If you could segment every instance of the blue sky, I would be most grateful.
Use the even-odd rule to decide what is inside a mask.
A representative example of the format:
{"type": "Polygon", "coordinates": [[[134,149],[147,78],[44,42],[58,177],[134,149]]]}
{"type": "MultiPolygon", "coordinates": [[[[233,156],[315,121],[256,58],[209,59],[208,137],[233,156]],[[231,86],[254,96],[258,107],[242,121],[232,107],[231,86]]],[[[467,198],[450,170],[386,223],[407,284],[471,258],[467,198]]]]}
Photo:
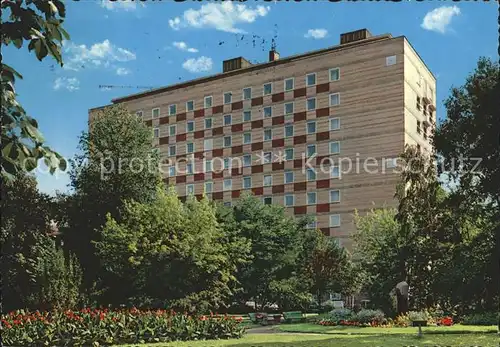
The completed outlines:
{"type": "MultiPolygon", "coordinates": [[[[453,2],[361,3],[330,3],[325,1],[306,3],[281,3],[250,1],[240,4],[188,1],[177,3],[172,1],[136,3],[131,1],[105,2],[98,0],[82,0],[78,2],[67,1],[67,16],[65,27],[71,36],[71,41],[65,44],[65,67],[61,68],[50,58],[41,63],[24,47],[20,50],[10,47],[4,50],[4,61],[18,70],[25,78],[16,84],[20,100],[28,113],[37,119],[48,144],[68,159],[77,152],[78,136],[87,129],[88,109],[108,104],[112,98],[142,91],[142,89],[101,89],[98,85],[146,86],[157,87],[221,72],[223,60],[242,55],[251,61],[266,61],[272,38],[276,36],[277,48],[282,57],[339,44],[339,33],[367,28],[375,35],[389,32],[394,36],[405,35],[437,78],[438,119],[446,116],[442,103],[447,96],[452,85],[461,85],[469,72],[475,67],[478,57],[483,56],[497,59],[497,10],[495,2],[457,3],[453,2]]],[[[44,168],[40,167],[37,174],[40,190],[50,193],[67,190],[68,178],[62,171],[53,176],[43,172],[44,168]]]]}

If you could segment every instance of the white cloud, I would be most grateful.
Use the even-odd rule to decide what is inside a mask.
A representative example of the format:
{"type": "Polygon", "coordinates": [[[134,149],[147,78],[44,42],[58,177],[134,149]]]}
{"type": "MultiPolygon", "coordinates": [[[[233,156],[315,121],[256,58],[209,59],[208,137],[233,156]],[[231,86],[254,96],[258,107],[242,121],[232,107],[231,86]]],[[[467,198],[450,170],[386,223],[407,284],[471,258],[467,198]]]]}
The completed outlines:
{"type": "Polygon", "coordinates": [[[181,41],[182,42],[173,42],[173,46],[182,51],[186,51],[192,53],[197,53],[198,51],[198,49],[189,47],[188,46],[186,43],[181,41]]]}
{"type": "Polygon", "coordinates": [[[426,14],[420,26],[424,29],[441,33],[445,33],[447,31],[447,27],[451,24],[452,18],[461,14],[460,8],[456,6],[442,6],[431,11],[426,14]]]}
{"type": "Polygon", "coordinates": [[[246,23],[253,23],[257,18],[266,16],[270,12],[270,7],[260,5],[253,8],[243,4],[235,4],[232,2],[225,2],[221,4],[209,3],[201,6],[199,10],[189,9],[184,12],[182,16],[169,19],[169,24],[172,29],[179,30],[184,27],[203,28],[213,28],[221,31],[233,33],[244,33],[245,31],[236,27],[237,24],[246,23]]]}
{"type": "MultiPolygon", "coordinates": [[[[101,0],[100,2],[100,6],[108,10],[115,11],[123,10],[124,11],[132,11],[136,10],[138,5],[139,1],[123,0],[112,1],[108,0],[101,0]]],[[[141,2],[140,1],[141,6],[145,5],[141,2]]]]}
{"type": "Polygon", "coordinates": [[[66,89],[69,91],[74,91],[79,89],[79,85],[80,83],[78,79],[76,78],[58,77],[54,82],[54,87],[53,85],[54,90],[66,89]]]}
{"type": "Polygon", "coordinates": [[[187,60],[183,63],[182,67],[192,73],[197,73],[210,71],[212,69],[213,63],[212,59],[208,57],[202,56],[198,58],[192,58],[187,60]]]}
{"type": "Polygon", "coordinates": [[[116,69],[116,74],[122,76],[130,74],[132,72],[129,69],[121,67],[120,67],[116,69]]]}
{"type": "Polygon", "coordinates": [[[65,60],[64,68],[68,70],[78,71],[85,68],[98,67],[103,67],[105,68],[112,67],[114,63],[131,61],[136,59],[136,55],[134,53],[123,48],[117,47],[108,40],[107,39],[100,43],[93,44],[89,49],[86,45],[76,45],[71,42],[63,44],[65,53],[69,55],[65,60]]]}
{"type": "Polygon", "coordinates": [[[303,36],[307,38],[320,39],[324,38],[327,36],[328,32],[326,29],[309,29],[305,35],[303,36]]]}

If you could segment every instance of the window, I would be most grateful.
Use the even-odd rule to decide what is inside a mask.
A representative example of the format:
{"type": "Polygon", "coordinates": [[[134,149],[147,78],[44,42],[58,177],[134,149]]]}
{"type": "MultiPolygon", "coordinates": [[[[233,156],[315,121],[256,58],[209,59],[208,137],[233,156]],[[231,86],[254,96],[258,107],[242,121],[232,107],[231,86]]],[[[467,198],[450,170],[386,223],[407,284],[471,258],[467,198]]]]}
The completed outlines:
{"type": "Polygon", "coordinates": [[[330,177],[333,178],[338,178],[340,177],[340,173],[339,166],[334,166],[336,165],[332,166],[331,165],[330,172],[330,177]]]}
{"type": "Polygon", "coordinates": [[[285,160],[293,160],[294,158],[294,149],[292,148],[288,148],[286,149],[285,150],[285,160]]]}
{"type": "Polygon", "coordinates": [[[232,206],[232,202],[230,201],[226,201],[228,202],[225,202],[222,204],[226,207],[231,207],[232,206]]]}
{"type": "Polygon", "coordinates": [[[252,89],[250,88],[244,88],[242,93],[243,99],[244,100],[248,100],[252,98],[252,89]]]}
{"type": "Polygon", "coordinates": [[[306,86],[312,86],[316,84],[316,73],[313,73],[306,75],[306,86]]]}
{"type": "Polygon", "coordinates": [[[189,184],[187,185],[186,186],[186,195],[190,195],[194,194],[194,186],[193,184],[189,184]]]}
{"type": "Polygon", "coordinates": [[[252,178],[249,176],[245,176],[247,177],[243,177],[243,189],[250,189],[252,186],[252,178]]]}
{"type": "Polygon", "coordinates": [[[175,115],[176,113],[176,106],[174,103],[173,105],[169,105],[169,115],[175,115]]]}
{"type": "Polygon", "coordinates": [[[307,134],[312,134],[316,133],[316,121],[308,121],[307,124],[307,134]]]}
{"type": "Polygon", "coordinates": [[[250,166],[252,161],[251,155],[249,154],[243,156],[243,165],[246,166],[250,166]]]}
{"type": "Polygon", "coordinates": [[[314,169],[313,168],[309,168],[306,170],[307,180],[308,181],[312,181],[316,180],[316,173],[314,169]]]}
{"type": "Polygon", "coordinates": [[[264,83],[263,90],[263,95],[268,95],[272,94],[272,83],[266,83],[265,85],[264,83]]]}
{"type": "Polygon", "coordinates": [[[329,70],[329,80],[332,81],[338,81],[340,77],[340,72],[339,68],[333,68],[329,70]]]}
{"type": "Polygon", "coordinates": [[[286,184],[295,182],[294,181],[294,172],[292,171],[286,171],[284,174],[284,183],[286,184]]]}
{"type": "Polygon", "coordinates": [[[330,154],[338,154],[340,151],[340,142],[336,141],[334,142],[330,142],[329,146],[330,148],[330,154]]]}
{"type": "Polygon", "coordinates": [[[229,134],[229,136],[225,136],[223,141],[224,147],[231,147],[232,143],[232,138],[229,134]]]}
{"type": "Polygon", "coordinates": [[[213,139],[204,139],[204,150],[206,151],[208,150],[212,150],[213,146],[213,139]]]}
{"type": "Polygon", "coordinates": [[[311,205],[312,204],[316,204],[316,192],[308,192],[307,195],[307,204],[311,205]]]}
{"type": "Polygon", "coordinates": [[[307,111],[315,110],[316,108],[316,98],[308,98],[306,102],[306,107],[307,111]]]}
{"type": "Polygon", "coordinates": [[[270,107],[264,107],[264,117],[267,118],[272,117],[272,107],[268,106],[270,107]]]}
{"type": "Polygon", "coordinates": [[[418,96],[417,95],[416,102],[416,106],[417,110],[421,110],[421,98],[418,96]]]}
{"type": "Polygon", "coordinates": [[[316,146],[315,144],[311,144],[307,146],[307,156],[310,157],[316,154],[316,146]]]}
{"type": "Polygon", "coordinates": [[[224,120],[223,118],[224,126],[231,125],[232,121],[232,117],[229,113],[229,115],[224,115],[224,120]]]}
{"type": "Polygon", "coordinates": [[[154,108],[156,109],[152,109],[152,118],[158,118],[160,115],[160,109],[158,108],[154,108]]]}
{"type": "Polygon", "coordinates": [[[224,179],[223,184],[223,190],[228,191],[226,190],[231,190],[232,188],[232,179],[224,179]]]}
{"type": "Polygon", "coordinates": [[[335,214],[334,215],[330,215],[330,227],[339,227],[341,223],[340,216],[341,215],[335,214]]]}
{"type": "Polygon", "coordinates": [[[143,111],[141,110],[142,111],[137,111],[136,114],[137,117],[142,118],[143,116],[143,111]]]}
{"type": "Polygon", "coordinates": [[[329,122],[330,126],[330,131],[336,130],[340,129],[340,118],[330,118],[329,122]]]}
{"type": "Polygon", "coordinates": [[[176,145],[173,145],[169,146],[169,156],[175,156],[176,154],[176,145]]]}
{"type": "Polygon", "coordinates": [[[340,97],[339,93],[333,93],[335,94],[330,94],[330,100],[329,98],[330,104],[330,106],[336,106],[340,104],[340,97]]]}
{"type": "Polygon", "coordinates": [[[252,137],[250,132],[248,132],[243,134],[243,144],[250,144],[252,141],[252,137]]]}
{"type": "Polygon", "coordinates": [[[232,93],[230,92],[226,92],[228,93],[224,93],[223,97],[224,103],[225,104],[230,104],[232,101],[232,93]]]}
{"type": "Polygon", "coordinates": [[[290,91],[294,89],[294,78],[289,78],[284,80],[284,91],[290,91]]]}
{"type": "Polygon", "coordinates": [[[194,143],[190,142],[189,141],[186,145],[186,152],[189,153],[193,153],[194,151],[194,143]]]}
{"type": "Polygon", "coordinates": [[[390,56],[386,57],[386,66],[390,66],[396,64],[396,56],[394,55],[392,56],[390,56]]]}
{"type": "Polygon", "coordinates": [[[340,202],[340,191],[338,190],[331,190],[330,193],[330,203],[336,203],[340,202]]]}
{"type": "Polygon", "coordinates": [[[421,132],[421,122],[419,121],[417,121],[417,133],[420,134],[421,132]]]}
{"type": "Polygon", "coordinates": [[[272,153],[270,152],[265,152],[263,156],[263,163],[265,164],[267,163],[271,163],[272,159],[272,153]]]}
{"type": "Polygon", "coordinates": [[[284,106],[284,111],[285,115],[292,114],[293,114],[294,110],[294,103],[292,102],[288,103],[285,103],[284,106]]]}
{"type": "Polygon", "coordinates": [[[186,111],[193,111],[194,109],[194,101],[190,100],[192,101],[187,101],[186,104],[186,111]]]}
{"type": "Polygon", "coordinates": [[[290,206],[294,206],[295,202],[295,196],[292,194],[286,194],[284,197],[284,205],[288,207],[290,206]]]}
{"type": "Polygon", "coordinates": [[[206,160],[205,163],[205,172],[212,172],[212,160],[206,160]]]}
{"type": "Polygon", "coordinates": [[[230,169],[231,165],[231,162],[229,158],[224,158],[223,163],[224,169],[230,169]]]}
{"type": "Polygon", "coordinates": [[[193,174],[193,164],[191,163],[187,163],[186,166],[186,173],[189,174],[193,174]]]}
{"type": "Polygon", "coordinates": [[[204,122],[205,126],[205,129],[211,129],[213,125],[213,121],[212,118],[205,118],[204,122]]]}
{"type": "Polygon", "coordinates": [[[272,129],[265,129],[264,132],[264,136],[263,134],[264,140],[264,141],[268,141],[272,140],[272,129]]]}
{"type": "Polygon", "coordinates": [[[263,203],[266,205],[271,205],[272,203],[272,197],[264,197],[263,199],[263,203]]]}
{"type": "Polygon", "coordinates": [[[205,182],[204,189],[205,193],[209,194],[212,193],[213,189],[213,182],[209,181],[210,182],[205,182]]]}
{"type": "Polygon", "coordinates": [[[169,135],[171,136],[175,136],[176,134],[176,125],[171,125],[169,128],[169,135]]]}
{"type": "Polygon", "coordinates": [[[153,133],[154,138],[158,138],[159,136],[159,128],[154,128],[153,133]]]}
{"type": "Polygon", "coordinates": [[[251,111],[244,111],[243,114],[243,121],[246,122],[251,121],[252,117],[251,116],[251,111]]]}
{"type": "Polygon", "coordinates": [[[169,175],[170,177],[174,177],[176,172],[176,170],[175,166],[170,166],[169,169],[169,175]]]}
{"type": "Polygon", "coordinates": [[[204,107],[207,108],[212,107],[212,96],[206,96],[204,99],[204,107]]]}
{"type": "Polygon", "coordinates": [[[263,185],[266,186],[271,186],[272,184],[272,176],[270,175],[264,175],[263,181],[263,185]]]}
{"type": "Polygon", "coordinates": [[[286,138],[291,137],[295,136],[294,135],[294,125],[292,124],[290,124],[285,126],[285,136],[286,138]]]}
{"type": "Polygon", "coordinates": [[[194,121],[188,121],[186,124],[186,132],[193,132],[194,130],[194,125],[195,127],[194,121]]]}

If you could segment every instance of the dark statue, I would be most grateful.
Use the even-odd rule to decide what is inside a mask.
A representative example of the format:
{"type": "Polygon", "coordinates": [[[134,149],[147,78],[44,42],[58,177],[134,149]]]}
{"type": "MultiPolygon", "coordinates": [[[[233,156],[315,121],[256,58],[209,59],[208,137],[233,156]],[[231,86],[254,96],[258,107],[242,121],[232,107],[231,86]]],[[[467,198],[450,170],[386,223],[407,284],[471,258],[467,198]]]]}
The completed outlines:
{"type": "Polygon", "coordinates": [[[409,286],[407,282],[406,281],[402,281],[396,285],[395,292],[396,290],[397,306],[397,313],[398,315],[405,314],[408,312],[409,304],[409,286]]]}

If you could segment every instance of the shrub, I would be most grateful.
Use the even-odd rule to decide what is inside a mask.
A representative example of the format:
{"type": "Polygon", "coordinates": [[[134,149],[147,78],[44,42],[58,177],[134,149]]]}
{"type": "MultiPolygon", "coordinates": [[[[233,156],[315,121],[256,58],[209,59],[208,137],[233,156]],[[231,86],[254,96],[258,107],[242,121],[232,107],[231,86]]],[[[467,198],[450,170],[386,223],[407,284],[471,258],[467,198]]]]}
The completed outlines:
{"type": "Polygon", "coordinates": [[[393,322],[394,325],[400,327],[408,327],[411,323],[408,314],[404,314],[396,317],[393,322]]]}
{"type": "Polygon", "coordinates": [[[348,321],[349,319],[350,321],[353,316],[353,312],[349,309],[345,308],[339,308],[331,311],[330,314],[329,320],[336,322],[338,322],[342,320],[348,321]]]}
{"type": "Polygon", "coordinates": [[[375,322],[377,324],[381,324],[384,319],[384,313],[380,310],[361,309],[352,319],[360,323],[371,323],[375,322]]]}
{"type": "Polygon", "coordinates": [[[84,345],[88,346],[118,344],[131,344],[149,342],[164,342],[182,340],[193,340],[239,338],[244,333],[244,329],[240,323],[242,318],[237,319],[230,316],[190,316],[186,314],[178,314],[171,310],[141,311],[134,309],[128,310],[84,309],[80,311],[70,311],[30,312],[18,311],[2,317],[2,339],[5,344],[11,346],[41,346],[48,345],[53,346],[84,345]]]}
{"type": "Polygon", "coordinates": [[[499,322],[500,317],[500,313],[496,312],[485,312],[483,313],[478,313],[470,315],[465,316],[462,322],[463,325],[497,325],[499,322]]]}

